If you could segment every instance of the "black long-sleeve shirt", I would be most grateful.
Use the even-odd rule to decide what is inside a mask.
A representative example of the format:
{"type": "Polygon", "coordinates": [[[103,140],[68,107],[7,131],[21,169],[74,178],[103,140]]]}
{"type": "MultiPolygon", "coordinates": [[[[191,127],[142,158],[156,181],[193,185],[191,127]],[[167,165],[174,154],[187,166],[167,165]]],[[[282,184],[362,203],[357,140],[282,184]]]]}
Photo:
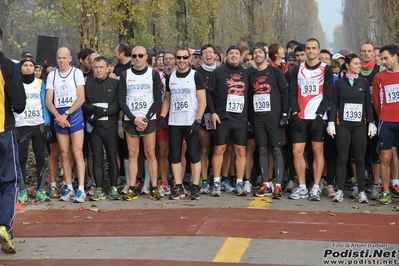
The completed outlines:
{"type": "Polygon", "coordinates": [[[367,79],[360,77],[354,80],[353,87],[349,82],[349,80],[345,77],[338,79],[334,85],[332,97],[331,111],[330,114],[329,121],[336,121],[338,124],[346,126],[352,126],[365,124],[366,122],[365,118],[367,118],[367,122],[374,122],[373,109],[371,101],[370,86],[367,79]],[[352,108],[351,111],[347,104],[362,104],[362,110],[352,108]],[[347,121],[351,119],[361,120],[359,121],[347,121]],[[346,109],[344,108],[346,103],[346,109]]]}
{"type": "Polygon", "coordinates": [[[88,80],[85,85],[85,102],[82,107],[87,121],[93,126],[100,130],[112,131],[116,131],[118,128],[118,119],[119,107],[117,101],[117,92],[118,80],[107,77],[106,79],[100,80],[96,78],[88,80]],[[96,103],[107,103],[108,105],[106,115],[107,113],[108,119],[106,120],[99,120],[96,117],[92,118],[93,112],[96,103]]]}
{"type": "Polygon", "coordinates": [[[26,104],[26,95],[23,83],[21,77],[20,72],[14,62],[6,58],[0,50],[0,133],[11,130],[15,127],[15,120],[13,112],[20,113],[24,111],[26,104]]]}

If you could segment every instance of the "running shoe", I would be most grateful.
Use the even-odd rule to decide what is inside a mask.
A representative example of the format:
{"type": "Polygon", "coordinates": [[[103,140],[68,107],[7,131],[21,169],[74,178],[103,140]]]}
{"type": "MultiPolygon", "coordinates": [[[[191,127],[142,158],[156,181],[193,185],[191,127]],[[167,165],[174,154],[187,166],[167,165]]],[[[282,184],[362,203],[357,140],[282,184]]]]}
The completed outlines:
{"type": "Polygon", "coordinates": [[[377,185],[373,184],[372,187],[372,189],[370,195],[370,199],[373,200],[379,200],[380,197],[379,192],[380,194],[379,185],[377,185]]]}
{"type": "Polygon", "coordinates": [[[244,187],[244,183],[243,182],[239,182],[239,184],[238,182],[235,188],[236,194],[239,196],[246,196],[247,194],[247,192],[244,187]]]}
{"type": "Polygon", "coordinates": [[[162,200],[162,197],[158,189],[156,188],[154,189],[152,189],[150,193],[150,199],[156,201],[162,200]]]}
{"type": "Polygon", "coordinates": [[[262,186],[260,188],[256,193],[254,193],[255,196],[262,197],[267,196],[271,196],[273,195],[273,191],[272,186],[271,188],[268,182],[264,182],[262,186]]]}
{"type": "Polygon", "coordinates": [[[356,181],[355,177],[352,177],[348,180],[350,184],[351,189],[352,188],[354,187],[357,186],[357,179],[356,181]]]}
{"type": "Polygon", "coordinates": [[[18,195],[18,201],[22,204],[28,199],[28,195],[26,190],[22,189],[20,189],[18,195]]]}
{"type": "Polygon", "coordinates": [[[16,245],[15,241],[11,238],[11,236],[6,229],[6,227],[4,226],[0,226],[0,238],[1,250],[5,253],[11,254],[15,254],[16,252],[16,245]]]}
{"type": "Polygon", "coordinates": [[[78,190],[78,191],[75,198],[73,202],[76,203],[84,203],[86,200],[86,193],[84,191],[80,190],[78,190]]]}
{"type": "Polygon", "coordinates": [[[119,200],[121,199],[121,195],[119,194],[117,189],[116,186],[112,186],[110,189],[109,194],[110,199],[113,200],[119,200]]]}
{"type": "Polygon", "coordinates": [[[138,199],[138,195],[136,191],[136,188],[132,189],[128,189],[128,190],[125,196],[122,197],[123,200],[130,201],[138,199]]]}
{"type": "Polygon", "coordinates": [[[170,200],[177,200],[185,197],[186,195],[185,191],[182,185],[178,186],[176,185],[172,191],[171,195],[169,197],[170,200]]]}
{"type": "Polygon", "coordinates": [[[191,189],[190,190],[191,194],[190,192],[190,200],[198,200],[200,199],[199,190],[199,186],[197,185],[192,185],[191,189]]]}
{"type": "Polygon", "coordinates": [[[66,189],[61,197],[60,196],[60,201],[67,201],[71,200],[71,198],[75,196],[75,192],[74,191],[70,189],[66,189]]]}
{"type": "Polygon", "coordinates": [[[288,198],[294,200],[302,199],[304,198],[308,198],[308,189],[304,188],[302,188],[299,186],[293,190],[292,194],[288,195],[288,198]]]}
{"type": "Polygon", "coordinates": [[[361,191],[358,196],[358,202],[361,203],[369,203],[368,199],[367,198],[365,191],[361,191]]]}
{"type": "Polygon", "coordinates": [[[320,189],[315,187],[314,185],[311,191],[311,195],[310,193],[309,200],[312,201],[320,201],[320,189]]]}
{"type": "Polygon", "coordinates": [[[53,199],[59,198],[58,190],[57,187],[51,187],[50,190],[49,196],[52,200],[53,199]]]}
{"type": "Polygon", "coordinates": [[[252,192],[252,186],[249,180],[245,180],[247,181],[244,181],[244,190],[245,190],[247,194],[251,194],[252,192]]]}
{"type": "Polygon", "coordinates": [[[215,181],[213,185],[212,194],[213,197],[221,197],[222,193],[221,195],[221,186],[219,181],[215,181]]]}
{"type": "Polygon", "coordinates": [[[359,192],[357,184],[356,186],[354,186],[351,188],[352,192],[351,190],[350,198],[358,198],[359,196],[359,192]]]}
{"type": "Polygon", "coordinates": [[[209,189],[209,184],[207,180],[203,180],[202,185],[200,190],[200,194],[208,194],[210,190],[209,189]]]}
{"type": "Polygon", "coordinates": [[[388,192],[383,192],[381,195],[380,200],[379,198],[379,202],[382,204],[386,204],[385,205],[390,203],[392,202],[392,198],[390,193],[388,192]]]}
{"type": "Polygon", "coordinates": [[[221,190],[224,190],[226,192],[230,192],[228,193],[234,192],[234,188],[231,184],[230,180],[228,179],[227,179],[223,181],[222,182],[221,190]]]}
{"type": "Polygon", "coordinates": [[[121,195],[122,194],[126,195],[130,187],[127,183],[121,191],[121,195]]]}
{"type": "Polygon", "coordinates": [[[291,193],[294,189],[298,187],[298,186],[293,180],[289,180],[285,187],[285,192],[291,193]]]}
{"type": "Polygon", "coordinates": [[[397,198],[399,198],[399,184],[395,184],[397,185],[393,186],[391,191],[392,197],[397,198]]]}
{"type": "Polygon", "coordinates": [[[339,202],[339,203],[343,201],[344,199],[344,194],[342,190],[338,190],[336,193],[335,197],[331,200],[334,202],[339,202]]]}
{"type": "Polygon", "coordinates": [[[162,197],[166,195],[170,195],[171,193],[170,187],[169,185],[165,186],[164,185],[160,185],[159,190],[160,193],[162,197]]]}
{"type": "Polygon", "coordinates": [[[261,175],[257,176],[255,180],[252,180],[252,188],[256,189],[260,188],[263,182],[262,179],[261,175]]]}
{"type": "Polygon", "coordinates": [[[145,181],[142,187],[141,192],[142,195],[149,195],[150,193],[150,183],[149,181],[145,181]]]}
{"type": "Polygon", "coordinates": [[[98,187],[99,188],[96,188],[92,197],[90,197],[90,201],[97,201],[106,200],[106,197],[104,192],[102,188],[98,187]]]}
{"type": "Polygon", "coordinates": [[[87,192],[87,195],[92,196],[93,196],[96,190],[96,187],[95,186],[91,186],[87,192]]]}
{"type": "Polygon", "coordinates": [[[274,188],[273,195],[273,199],[280,199],[282,198],[281,189],[281,185],[276,185],[274,188]]]}
{"type": "Polygon", "coordinates": [[[44,201],[50,201],[50,199],[46,194],[46,192],[44,188],[40,188],[36,193],[36,200],[43,202],[44,201]]]}
{"type": "Polygon", "coordinates": [[[336,193],[336,192],[333,186],[331,185],[329,185],[325,187],[325,190],[326,196],[333,198],[335,197],[336,193]]]}

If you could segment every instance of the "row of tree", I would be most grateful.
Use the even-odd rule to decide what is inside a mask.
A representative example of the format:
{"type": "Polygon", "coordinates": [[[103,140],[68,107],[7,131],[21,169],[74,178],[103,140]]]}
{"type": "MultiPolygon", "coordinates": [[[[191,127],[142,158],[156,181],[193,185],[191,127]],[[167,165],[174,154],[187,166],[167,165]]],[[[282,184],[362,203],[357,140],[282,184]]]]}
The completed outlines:
{"type": "Polygon", "coordinates": [[[37,35],[58,36],[60,45],[70,47],[74,55],[83,47],[89,47],[105,55],[112,55],[112,47],[119,42],[125,41],[133,45],[139,44],[157,51],[185,46],[199,47],[203,44],[210,42],[225,48],[230,44],[245,40],[252,44],[259,41],[265,41],[269,44],[276,42],[280,43],[284,46],[291,39],[303,42],[310,37],[317,37],[324,47],[327,43],[318,16],[318,5],[316,0],[170,0],[12,0],[1,0],[0,5],[0,25],[5,33],[3,40],[3,49],[10,57],[18,58],[21,52],[27,50],[36,53],[37,35]]]}
{"type": "Polygon", "coordinates": [[[366,1],[362,0],[344,0],[342,8],[343,19],[342,24],[338,25],[334,30],[334,47],[349,48],[356,52],[358,52],[361,45],[366,42],[370,42],[375,46],[380,46],[397,42],[399,38],[399,0],[370,0],[366,1]]]}

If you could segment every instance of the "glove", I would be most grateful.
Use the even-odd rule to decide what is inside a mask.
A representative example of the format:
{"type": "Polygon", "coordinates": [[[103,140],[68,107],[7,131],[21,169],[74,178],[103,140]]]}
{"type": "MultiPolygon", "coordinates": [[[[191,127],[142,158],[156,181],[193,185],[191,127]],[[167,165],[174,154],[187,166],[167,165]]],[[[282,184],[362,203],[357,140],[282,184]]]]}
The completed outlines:
{"type": "Polygon", "coordinates": [[[315,119],[313,121],[311,125],[311,129],[310,127],[311,132],[315,132],[323,129],[324,127],[324,123],[322,117],[319,115],[317,115],[315,119]]]}
{"type": "Polygon", "coordinates": [[[46,125],[45,127],[44,125],[43,136],[45,144],[47,142],[48,142],[53,135],[52,134],[50,125],[46,125]]]}
{"type": "Polygon", "coordinates": [[[118,134],[119,138],[124,139],[124,131],[122,125],[122,121],[118,121],[118,134]]]}
{"type": "Polygon", "coordinates": [[[99,107],[95,106],[92,113],[94,114],[94,116],[99,118],[107,116],[106,115],[106,111],[108,111],[104,108],[99,107]]]}
{"type": "Polygon", "coordinates": [[[368,130],[368,136],[370,136],[370,138],[374,137],[377,133],[377,128],[374,123],[369,123],[368,130]]]}
{"type": "Polygon", "coordinates": [[[327,131],[328,135],[330,135],[333,139],[335,134],[336,136],[335,123],[336,122],[328,122],[327,131]]]}
{"type": "Polygon", "coordinates": [[[288,123],[288,117],[286,113],[283,113],[281,118],[280,121],[280,126],[282,127],[287,125],[288,123]]]}
{"type": "Polygon", "coordinates": [[[193,135],[198,134],[199,130],[198,124],[195,122],[190,126],[190,135],[193,135]]]}
{"type": "Polygon", "coordinates": [[[161,116],[160,117],[160,126],[163,130],[167,130],[168,128],[168,126],[166,122],[165,117],[161,116]]]}
{"type": "Polygon", "coordinates": [[[294,116],[293,114],[292,120],[293,118],[293,122],[294,128],[298,131],[303,131],[305,128],[305,124],[303,120],[297,115],[299,114],[295,114],[294,116]]]}

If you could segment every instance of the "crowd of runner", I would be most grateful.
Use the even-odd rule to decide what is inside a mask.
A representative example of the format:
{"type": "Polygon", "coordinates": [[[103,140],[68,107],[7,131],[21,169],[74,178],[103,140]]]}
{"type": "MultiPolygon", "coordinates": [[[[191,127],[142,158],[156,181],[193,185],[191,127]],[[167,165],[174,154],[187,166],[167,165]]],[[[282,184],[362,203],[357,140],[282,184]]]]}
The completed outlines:
{"type": "Polygon", "coordinates": [[[72,56],[68,48],[62,47],[57,52],[57,67],[42,68],[28,52],[23,54],[18,65],[27,97],[25,111],[15,115],[15,125],[19,141],[19,162],[22,170],[20,174],[18,200],[23,203],[29,198],[26,184],[28,149],[31,143],[35,157],[37,184],[35,197],[41,202],[57,198],[62,201],[84,202],[88,194],[93,202],[108,199],[130,201],[138,198],[139,194],[148,195],[153,200],[161,200],[164,196],[176,201],[187,196],[192,200],[199,200],[201,194],[216,197],[222,197],[222,191],[240,196],[271,197],[282,200],[284,191],[287,199],[295,200],[305,198],[318,202],[323,191],[334,202],[342,202],[345,196],[356,199],[361,203],[368,203],[369,199],[388,205],[394,197],[399,197],[397,142],[399,134],[399,119],[395,115],[399,108],[399,68],[397,60],[399,52],[397,45],[389,45],[378,48],[369,43],[363,44],[356,53],[345,48],[334,55],[321,47],[318,39],[310,38],[303,44],[291,40],[285,48],[280,44],[259,42],[250,48],[245,41],[229,46],[224,54],[222,47],[206,44],[199,48],[180,48],[175,51],[163,51],[153,55],[144,47],[122,43],[116,46],[113,58],[105,58],[87,47],[78,53],[78,65],[72,65],[72,56]],[[106,159],[109,187],[104,182],[104,151],[106,159]],[[57,181],[59,156],[63,179],[57,181]],[[49,152],[48,167],[46,171],[45,152],[46,144],[49,152]],[[49,190],[45,187],[46,172],[50,178],[49,190]]]}

